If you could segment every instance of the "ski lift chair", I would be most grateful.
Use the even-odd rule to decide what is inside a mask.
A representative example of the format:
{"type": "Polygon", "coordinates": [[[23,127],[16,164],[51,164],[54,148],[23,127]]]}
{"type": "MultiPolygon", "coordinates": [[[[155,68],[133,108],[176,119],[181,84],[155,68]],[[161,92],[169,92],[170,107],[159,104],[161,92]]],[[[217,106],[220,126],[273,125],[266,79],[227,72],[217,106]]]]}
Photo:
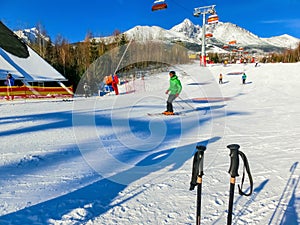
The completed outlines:
{"type": "Polygon", "coordinates": [[[213,37],[213,34],[209,32],[204,35],[206,36],[204,37],[209,38],[213,37]]]}
{"type": "Polygon", "coordinates": [[[207,20],[207,23],[210,24],[214,24],[219,22],[219,17],[215,14],[211,15],[210,15],[207,20]]]}
{"type": "Polygon", "coordinates": [[[152,11],[162,10],[167,8],[167,4],[166,4],[165,0],[158,0],[154,1],[154,2],[152,6],[152,11]]]}

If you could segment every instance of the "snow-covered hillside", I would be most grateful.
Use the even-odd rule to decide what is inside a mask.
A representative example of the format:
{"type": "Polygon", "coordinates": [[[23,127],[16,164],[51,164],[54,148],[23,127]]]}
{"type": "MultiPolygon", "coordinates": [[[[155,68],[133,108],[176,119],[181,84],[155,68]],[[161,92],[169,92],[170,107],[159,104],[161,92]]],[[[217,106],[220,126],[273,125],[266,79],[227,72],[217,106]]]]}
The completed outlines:
{"type": "Polygon", "coordinates": [[[185,19],[183,22],[177,25],[176,25],[169,30],[177,32],[182,33],[186,36],[190,38],[199,38],[202,32],[202,29],[200,25],[194,25],[189,19],[185,19]]]}
{"type": "MultiPolygon", "coordinates": [[[[229,41],[236,40],[238,45],[245,47],[254,45],[258,48],[266,49],[268,46],[274,50],[274,46],[278,48],[293,48],[299,45],[300,39],[286,35],[268,38],[261,38],[247,30],[229,22],[219,22],[213,31],[214,39],[210,42],[214,45],[226,45],[229,41]]],[[[202,30],[201,26],[193,24],[189,19],[185,19],[184,21],[176,25],[169,30],[156,26],[136,26],[124,32],[129,38],[133,38],[138,41],[150,41],[155,40],[171,42],[179,40],[185,42],[201,44],[202,30]]],[[[37,29],[33,28],[15,32],[26,41],[35,40],[42,35],[37,33],[37,29]]],[[[97,41],[103,40],[107,43],[111,43],[115,37],[109,36],[107,37],[94,37],[97,41]]],[[[208,25],[206,29],[210,29],[208,25]]]]}
{"type": "MultiPolygon", "coordinates": [[[[216,65],[205,68],[199,66],[199,61],[192,64],[169,67],[176,71],[183,85],[183,90],[180,96],[174,103],[174,109],[182,115],[171,117],[158,116],[148,117],[147,112],[161,112],[165,110],[166,98],[165,91],[168,86],[169,73],[162,73],[135,80],[136,92],[126,93],[126,86],[120,86],[121,95],[112,95],[91,98],[75,97],[73,101],[51,100],[33,100],[1,101],[0,132],[1,153],[0,166],[0,225],[7,225],[82,225],[128,225],[137,224],[162,225],[166,224],[187,225],[196,224],[196,190],[189,192],[193,155],[198,144],[207,146],[204,156],[204,173],[202,187],[202,203],[201,224],[226,224],[229,195],[230,176],[228,172],[230,160],[228,144],[239,144],[248,158],[254,182],[253,194],[249,197],[239,196],[236,185],[233,206],[233,224],[242,225],[246,224],[295,225],[300,223],[300,170],[299,166],[300,152],[300,133],[299,76],[300,64],[262,64],[255,68],[253,64],[216,65]],[[241,84],[241,72],[247,72],[247,81],[245,85],[241,84]],[[218,84],[219,73],[223,73],[223,84],[218,84]]],[[[242,162],[240,168],[237,184],[241,183],[242,171],[242,162]]],[[[243,188],[249,188],[247,179],[243,188]]]]}
{"type": "Polygon", "coordinates": [[[153,27],[147,26],[137,26],[125,32],[126,35],[130,38],[134,38],[134,40],[145,41],[161,40],[164,41],[174,41],[179,40],[183,41],[194,42],[194,40],[183,33],[177,32],[170,30],[166,30],[160,27],[156,26],[151,26],[153,27]]]}
{"type": "MultiPolygon", "coordinates": [[[[214,26],[213,35],[215,42],[223,43],[224,45],[229,43],[229,42],[234,40],[237,41],[237,45],[246,47],[247,46],[255,45],[260,46],[264,46],[271,45],[282,48],[294,48],[298,46],[300,39],[288,35],[284,35],[276,37],[265,38],[261,38],[247,30],[229,22],[220,22],[214,26]]],[[[170,29],[170,30],[182,33],[186,36],[193,39],[199,43],[201,43],[202,30],[201,26],[193,24],[189,19],[185,19],[183,22],[177,25],[170,29]]],[[[209,30],[212,25],[207,25],[206,29],[209,30]]]]}
{"type": "Polygon", "coordinates": [[[241,28],[234,24],[230,23],[225,23],[219,22],[215,27],[215,29],[213,33],[215,38],[224,43],[224,44],[228,44],[229,42],[234,40],[236,41],[238,46],[259,45],[265,45],[269,44],[263,41],[256,35],[242,28],[241,28]]]}
{"type": "Polygon", "coordinates": [[[28,44],[31,43],[38,43],[42,41],[46,42],[45,43],[50,41],[50,39],[49,37],[45,35],[35,27],[32,28],[21,30],[14,31],[14,33],[26,43],[28,44]]]}
{"type": "Polygon", "coordinates": [[[286,48],[293,49],[299,46],[300,40],[300,39],[296,38],[286,34],[283,34],[285,35],[278,36],[267,38],[260,38],[263,40],[273,45],[278,46],[284,47],[286,48]]]}

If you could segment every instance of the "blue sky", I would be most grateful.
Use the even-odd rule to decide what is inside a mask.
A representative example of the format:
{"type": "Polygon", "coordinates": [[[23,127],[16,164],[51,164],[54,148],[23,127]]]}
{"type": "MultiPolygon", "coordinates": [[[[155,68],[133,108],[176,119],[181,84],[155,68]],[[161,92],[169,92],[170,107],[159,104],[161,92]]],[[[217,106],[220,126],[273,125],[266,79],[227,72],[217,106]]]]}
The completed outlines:
{"type": "Polygon", "coordinates": [[[80,0],[67,1],[63,0],[40,1],[34,0],[21,1],[11,0],[1,0],[1,9],[0,20],[12,30],[28,28],[34,27],[37,23],[41,23],[54,42],[58,34],[66,38],[70,42],[74,42],[83,40],[87,32],[92,32],[94,36],[107,36],[112,34],[116,30],[123,32],[138,25],[158,26],[168,29],[180,23],[186,18],[190,19],[194,24],[202,25],[202,19],[193,16],[194,8],[209,5],[215,5],[220,21],[233,23],[261,37],[269,37],[284,34],[288,34],[300,38],[300,0],[287,0],[283,1],[275,0],[201,0],[172,0],[166,1],[168,5],[168,10],[152,12],[151,7],[154,0],[80,0]]]}

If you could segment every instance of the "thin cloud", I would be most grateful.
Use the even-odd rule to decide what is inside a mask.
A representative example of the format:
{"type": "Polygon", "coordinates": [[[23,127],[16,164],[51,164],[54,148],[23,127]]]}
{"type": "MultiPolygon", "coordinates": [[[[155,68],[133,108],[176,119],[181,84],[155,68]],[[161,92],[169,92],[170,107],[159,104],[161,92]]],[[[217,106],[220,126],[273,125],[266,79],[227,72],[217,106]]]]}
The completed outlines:
{"type": "Polygon", "coordinates": [[[280,19],[278,20],[267,20],[261,21],[261,23],[270,24],[283,24],[281,23],[290,24],[288,23],[293,24],[298,24],[300,23],[300,19],[280,19]]]}
{"type": "Polygon", "coordinates": [[[281,19],[279,20],[269,20],[261,21],[261,23],[266,24],[280,24],[280,25],[293,30],[297,30],[300,29],[300,19],[281,19]]]}

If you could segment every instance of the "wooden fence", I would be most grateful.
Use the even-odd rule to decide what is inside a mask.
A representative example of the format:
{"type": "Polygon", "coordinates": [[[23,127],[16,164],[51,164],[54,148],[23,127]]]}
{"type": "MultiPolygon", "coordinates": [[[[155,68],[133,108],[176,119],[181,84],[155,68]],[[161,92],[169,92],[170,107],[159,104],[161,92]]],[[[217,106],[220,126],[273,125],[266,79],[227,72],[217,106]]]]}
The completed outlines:
{"type": "Polygon", "coordinates": [[[66,88],[60,87],[50,87],[30,86],[16,86],[10,87],[4,86],[0,86],[0,97],[11,96],[25,98],[45,98],[66,97],[73,97],[74,93],[73,92],[73,87],[71,86],[66,88]]]}

